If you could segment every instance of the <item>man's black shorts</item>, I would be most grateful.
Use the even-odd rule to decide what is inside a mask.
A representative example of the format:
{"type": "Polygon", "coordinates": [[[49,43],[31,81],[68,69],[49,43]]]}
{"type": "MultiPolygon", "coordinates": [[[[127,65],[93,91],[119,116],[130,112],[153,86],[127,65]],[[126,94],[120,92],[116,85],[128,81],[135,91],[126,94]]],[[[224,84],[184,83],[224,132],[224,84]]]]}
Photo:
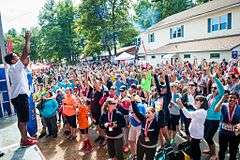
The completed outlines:
{"type": "Polygon", "coordinates": [[[29,120],[29,108],[28,95],[26,94],[19,94],[16,98],[12,99],[11,100],[12,103],[15,109],[18,119],[19,122],[28,122],[29,120]]]}
{"type": "Polygon", "coordinates": [[[71,126],[69,127],[76,128],[77,128],[76,117],[76,115],[72,115],[74,116],[65,116],[66,120],[66,122],[71,126]]]}

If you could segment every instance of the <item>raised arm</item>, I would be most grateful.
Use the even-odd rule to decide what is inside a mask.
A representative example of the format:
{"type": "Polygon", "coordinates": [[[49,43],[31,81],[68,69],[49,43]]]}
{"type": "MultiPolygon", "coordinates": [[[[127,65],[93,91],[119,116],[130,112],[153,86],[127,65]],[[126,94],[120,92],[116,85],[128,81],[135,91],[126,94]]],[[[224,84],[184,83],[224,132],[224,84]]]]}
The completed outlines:
{"type": "Polygon", "coordinates": [[[137,103],[134,101],[133,100],[132,105],[133,111],[138,119],[141,121],[144,121],[146,119],[145,115],[141,114],[138,109],[137,107],[137,103]]]}
{"type": "Polygon", "coordinates": [[[170,83],[168,75],[165,75],[165,81],[167,89],[167,94],[171,94],[170,83]]]}
{"type": "Polygon", "coordinates": [[[219,94],[215,97],[221,99],[224,95],[224,87],[221,81],[215,76],[213,79],[216,84],[218,93],[219,94]]]}
{"type": "Polygon", "coordinates": [[[226,95],[224,96],[223,96],[217,104],[214,110],[216,112],[220,112],[221,111],[222,105],[225,99],[226,99],[226,95]]]}
{"type": "Polygon", "coordinates": [[[168,107],[171,101],[172,96],[171,92],[169,79],[168,75],[165,75],[165,80],[167,89],[166,98],[164,102],[164,105],[162,106],[167,106],[168,107]]]}
{"type": "Polygon", "coordinates": [[[29,64],[29,60],[30,46],[30,39],[31,35],[30,32],[26,32],[25,35],[25,43],[23,48],[23,52],[20,58],[20,59],[25,66],[27,66],[29,64]]]}
{"type": "Polygon", "coordinates": [[[154,79],[156,86],[157,91],[160,96],[161,94],[161,89],[158,78],[156,74],[154,74],[154,79]]]}

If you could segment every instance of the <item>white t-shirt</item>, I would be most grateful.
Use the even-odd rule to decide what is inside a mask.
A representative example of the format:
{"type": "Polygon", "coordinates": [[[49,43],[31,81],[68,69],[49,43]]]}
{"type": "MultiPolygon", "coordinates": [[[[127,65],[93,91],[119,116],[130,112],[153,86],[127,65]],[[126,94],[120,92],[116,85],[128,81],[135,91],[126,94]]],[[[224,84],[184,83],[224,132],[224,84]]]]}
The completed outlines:
{"type": "Polygon", "coordinates": [[[207,110],[203,109],[199,109],[195,111],[189,111],[185,108],[182,109],[182,110],[184,114],[187,118],[191,118],[191,122],[189,126],[189,132],[191,137],[197,139],[202,139],[204,136],[204,125],[207,114],[207,110]]]}
{"type": "Polygon", "coordinates": [[[29,95],[30,93],[28,83],[27,74],[24,64],[20,61],[22,60],[18,60],[16,64],[11,65],[9,69],[9,75],[11,83],[11,99],[15,98],[20,94],[25,94],[29,95]]]}

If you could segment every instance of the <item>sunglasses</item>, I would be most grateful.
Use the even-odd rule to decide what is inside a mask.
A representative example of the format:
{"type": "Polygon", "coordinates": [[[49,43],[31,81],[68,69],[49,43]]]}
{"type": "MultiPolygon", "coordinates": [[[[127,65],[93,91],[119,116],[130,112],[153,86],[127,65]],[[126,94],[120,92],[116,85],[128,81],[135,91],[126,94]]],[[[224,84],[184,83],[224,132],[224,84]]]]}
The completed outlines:
{"type": "Polygon", "coordinates": [[[216,87],[212,87],[212,89],[216,90],[218,88],[216,87]]]}
{"type": "Polygon", "coordinates": [[[195,101],[203,101],[200,99],[195,99],[195,101]]]}
{"type": "Polygon", "coordinates": [[[116,105],[116,103],[112,102],[111,101],[110,105],[116,105]]]}
{"type": "Polygon", "coordinates": [[[229,96],[229,99],[237,99],[237,97],[235,96],[229,96]]]}

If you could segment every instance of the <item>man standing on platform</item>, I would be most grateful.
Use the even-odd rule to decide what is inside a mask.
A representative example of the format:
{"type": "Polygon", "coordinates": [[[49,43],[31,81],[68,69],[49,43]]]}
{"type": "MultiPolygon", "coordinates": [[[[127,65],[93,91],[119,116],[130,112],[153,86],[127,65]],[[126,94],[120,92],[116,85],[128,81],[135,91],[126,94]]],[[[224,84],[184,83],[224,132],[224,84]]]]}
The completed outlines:
{"type": "Polygon", "coordinates": [[[30,33],[26,31],[25,36],[25,42],[23,50],[23,52],[20,58],[16,55],[12,53],[5,56],[4,58],[6,63],[10,65],[9,72],[10,81],[11,85],[11,101],[14,107],[17,114],[18,120],[18,127],[21,134],[21,138],[20,145],[23,147],[25,147],[33,145],[37,143],[37,140],[34,139],[30,137],[28,137],[27,132],[27,123],[29,120],[29,108],[28,97],[30,93],[28,83],[26,68],[29,63],[30,41],[30,33]]]}

